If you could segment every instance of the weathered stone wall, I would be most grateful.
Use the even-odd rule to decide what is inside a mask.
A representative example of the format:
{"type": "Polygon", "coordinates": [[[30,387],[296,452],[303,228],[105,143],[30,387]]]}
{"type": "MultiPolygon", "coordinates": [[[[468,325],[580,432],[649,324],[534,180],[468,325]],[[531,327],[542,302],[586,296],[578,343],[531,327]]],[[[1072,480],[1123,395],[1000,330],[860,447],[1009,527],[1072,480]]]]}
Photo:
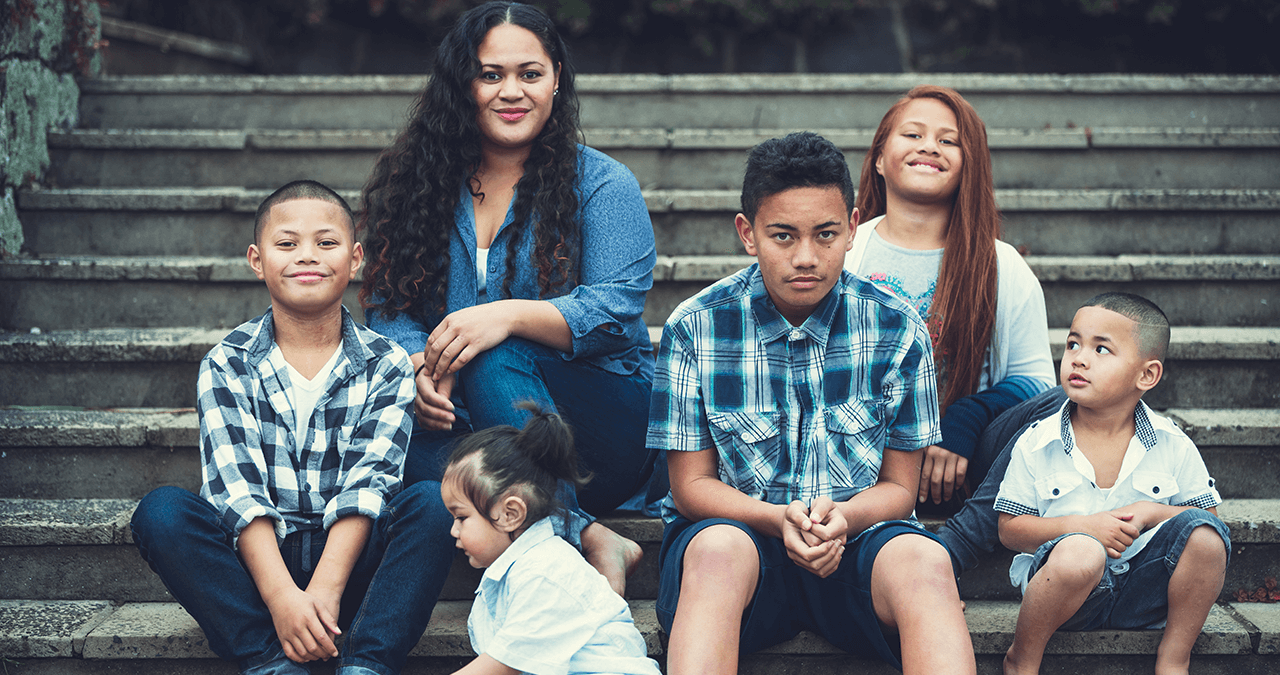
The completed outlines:
{"type": "Polygon", "coordinates": [[[0,256],[8,257],[19,253],[23,242],[22,229],[17,216],[14,193],[18,188],[40,181],[49,164],[46,133],[53,128],[70,128],[76,124],[79,91],[75,77],[95,75],[100,67],[98,48],[100,29],[99,6],[91,0],[0,0],[0,191],[0,256]]]}

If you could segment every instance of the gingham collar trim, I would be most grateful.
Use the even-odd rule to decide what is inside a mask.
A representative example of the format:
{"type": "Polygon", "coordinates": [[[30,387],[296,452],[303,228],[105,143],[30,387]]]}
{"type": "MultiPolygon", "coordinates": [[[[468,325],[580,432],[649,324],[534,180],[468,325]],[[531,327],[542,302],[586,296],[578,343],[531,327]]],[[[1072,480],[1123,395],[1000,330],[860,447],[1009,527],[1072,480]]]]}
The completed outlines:
{"type": "MultiPolygon", "coordinates": [[[[1145,402],[1139,401],[1134,411],[1135,427],[1135,434],[1146,450],[1149,451],[1155,447],[1157,440],[1157,435],[1149,417],[1150,410],[1145,402]]],[[[1060,436],[1064,451],[1069,456],[1075,447],[1071,424],[1071,416],[1077,405],[1068,399],[1063,405],[1060,411],[1060,436]]]]}

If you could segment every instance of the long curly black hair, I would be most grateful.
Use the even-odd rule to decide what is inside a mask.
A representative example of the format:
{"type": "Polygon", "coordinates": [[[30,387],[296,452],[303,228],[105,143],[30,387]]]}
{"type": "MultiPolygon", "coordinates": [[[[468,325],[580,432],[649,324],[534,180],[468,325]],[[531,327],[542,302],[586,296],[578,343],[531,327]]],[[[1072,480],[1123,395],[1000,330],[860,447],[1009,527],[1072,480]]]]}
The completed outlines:
{"type": "Polygon", "coordinates": [[[539,9],[514,2],[488,2],[465,13],[438,46],[431,79],[415,103],[406,129],[379,158],[363,192],[363,211],[360,221],[371,260],[359,296],[364,306],[390,315],[403,312],[426,324],[443,317],[448,289],[449,243],[463,180],[473,196],[483,197],[474,174],[481,163],[481,137],[471,85],[482,69],[476,52],[490,29],[505,24],[520,26],[536,35],[559,72],[558,93],[546,124],[535,139],[521,179],[517,182],[512,236],[508,239],[507,266],[501,297],[511,297],[511,285],[518,263],[517,252],[523,237],[534,236],[533,256],[541,294],[577,283],[579,247],[578,200],[575,190],[578,174],[579,104],[567,50],[549,17],[539,9]]]}

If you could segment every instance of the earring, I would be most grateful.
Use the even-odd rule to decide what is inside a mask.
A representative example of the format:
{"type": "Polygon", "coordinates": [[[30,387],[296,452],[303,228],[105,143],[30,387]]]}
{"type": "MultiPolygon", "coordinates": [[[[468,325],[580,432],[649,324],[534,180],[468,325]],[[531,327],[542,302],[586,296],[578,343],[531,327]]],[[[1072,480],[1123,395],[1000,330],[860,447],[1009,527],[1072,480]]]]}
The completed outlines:
{"type": "Polygon", "coordinates": [[[558,88],[556,88],[553,92],[553,96],[559,95],[558,94],[558,88]]]}

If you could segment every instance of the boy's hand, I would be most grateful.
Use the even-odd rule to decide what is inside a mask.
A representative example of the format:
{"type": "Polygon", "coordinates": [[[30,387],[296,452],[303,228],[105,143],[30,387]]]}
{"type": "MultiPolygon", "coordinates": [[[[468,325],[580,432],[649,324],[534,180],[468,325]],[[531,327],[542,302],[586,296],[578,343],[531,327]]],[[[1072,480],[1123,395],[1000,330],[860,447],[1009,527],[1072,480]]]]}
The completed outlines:
{"type": "Polygon", "coordinates": [[[829,497],[824,496],[815,500],[809,510],[809,521],[812,525],[807,531],[821,541],[838,541],[841,546],[846,545],[849,526],[844,514],[829,497]]]}
{"type": "Polygon", "coordinates": [[[334,616],[319,599],[300,589],[295,587],[284,590],[266,601],[271,614],[277,635],[288,658],[300,663],[337,657],[338,653],[331,636],[340,633],[334,616]]]}
{"type": "Polygon", "coordinates": [[[1131,523],[1138,529],[1139,533],[1144,532],[1168,517],[1161,515],[1160,511],[1169,508],[1149,501],[1139,501],[1116,510],[1119,513],[1125,513],[1131,515],[1131,523]]]}
{"type": "Polygon", "coordinates": [[[454,407],[450,399],[455,377],[451,374],[438,381],[432,379],[429,367],[424,367],[419,370],[415,379],[416,393],[414,404],[414,413],[419,423],[426,429],[449,431],[455,420],[454,407]]]}
{"type": "Polygon", "coordinates": [[[968,459],[936,445],[924,447],[918,496],[918,501],[922,503],[931,499],[935,504],[950,500],[954,493],[963,492],[967,473],[968,459]]]}
{"type": "Polygon", "coordinates": [[[783,543],[787,550],[789,558],[802,568],[822,578],[826,578],[838,568],[844,550],[843,539],[822,540],[814,531],[814,524],[809,511],[799,500],[790,503],[785,510],[783,522],[781,527],[783,543]]]}
{"type": "Polygon", "coordinates": [[[1141,533],[1138,527],[1131,522],[1133,514],[1117,510],[1099,513],[1084,517],[1085,526],[1081,531],[1094,537],[1103,544],[1109,557],[1118,559],[1141,533]]]}

